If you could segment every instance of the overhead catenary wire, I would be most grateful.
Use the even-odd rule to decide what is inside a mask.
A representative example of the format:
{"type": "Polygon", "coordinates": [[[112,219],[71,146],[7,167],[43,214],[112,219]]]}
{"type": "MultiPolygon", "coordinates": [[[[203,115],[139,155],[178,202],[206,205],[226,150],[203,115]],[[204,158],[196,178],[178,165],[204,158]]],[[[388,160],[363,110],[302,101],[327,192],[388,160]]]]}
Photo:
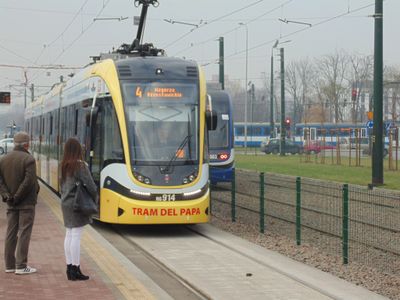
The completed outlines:
{"type": "Polygon", "coordinates": [[[35,63],[38,61],[43,54],[46,49],[50,47],[62,37],[63,37],[66,32],[71,26],[82,11],[84,7],[85,7],[89,0],[85,0],[85,1],[79,9],[75,14],[71,21],[69,23],[64,29],[54,40],[47,44],[45,44],[41,52],[37,58],[36,57],[35,63]]]}
{"type": "MultiPolygon", "coordinates": [[[[51,64],[53,64],[80,39],[92,26],[95,22],[93,19],[81,32],[78,36],[69,43],[59,54],[56,58],[52,60],[51,64]]],[[[95,18],[97,18],[100,16],[111,0],[104,1],[102,7],[98,13],[97,13],[95,18]]],[[[43,74],[43,72],[37,74],[30,80],[32,81],[37,79],[37,78],[43,74]]]]}
{"type": "Polygon", "coordinates": [[[46,69],[44,70],[55,69],[81,69],[82,67],[73,66],[55,65],[51,65],[45,66],[47,65],[37,66],[39,65],[33,66],[14,65],[8,64],[0,64],[0,69],[1,67],[8,68],[27,69],[46,69]]]}
{"type": "Polygon", "coordinates": [[[179,41],[192,33],[194,30],[199,29],[218,21],[222,19],[242,11],[260,3],[266,0],[258,0],[258,1],[251,3],[245,6],[235,10],[229,13],[222,16],[216,18],[206,23],[200,24],[198,27],[194,28],[193,28],[188,32],[180,36],[180,37],[166,45],[161,48],[164,48],[165,49],[179,41]]]}
{"type": "Polygon", "coordinates": [[[29,59],[9,49],[1,45],[0,44],[0,48],[9,53],[15,56],[28,62],[36,65],[36,63],[29,59]]]}
{"type": "MultiPolygon", "coordinates": [[[[214,38],[209,38],[201,42],[197,43],[193,43],[188,47],[174,54],[175,56],[187,50],[196,46],[203,45],[209,42],[214,41],[219,37],[221,36],[225,36],[239,29],[241,25],[239,25],[232,29],[213,37],[214,38]]],[[[271,9],[270,9],[266,12],[244,23],[246,25],[250,24],[273,12],[288,4],[294,0],[289,0],[285,2],[271,9]]]]}
{"type": "MultiPolygon", "coordinates": [[[[249,53],[251,51],[270,44],[274,43],[278,39],[283,39],[289,37],[290,37],[304,31],[313,29],[314,28],[323,24],[330,22],[334,20],[345,16],[352,13],[357,12],[375,5],[375,3],[371,4],[365,5],[343,13],[328,18],[316,23],[312,24],[312,27],[306,27],[289,33],[272,39],[249,48],[248,49],[249,53]]],[[[225,60],[228,60],[235,56],[242,54],[246,52],[246,50],[242,50],[225,56],[225,60]]],[[[202,65],[208,67],[209,63],[202,65]]]]}

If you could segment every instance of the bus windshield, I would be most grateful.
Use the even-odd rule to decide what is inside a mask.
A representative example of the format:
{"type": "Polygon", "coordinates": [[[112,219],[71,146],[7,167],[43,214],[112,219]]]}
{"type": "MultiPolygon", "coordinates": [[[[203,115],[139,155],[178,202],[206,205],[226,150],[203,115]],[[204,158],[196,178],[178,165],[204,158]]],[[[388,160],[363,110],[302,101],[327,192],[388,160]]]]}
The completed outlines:
{"type": "Polygon", "coordinates": [[[198,163],[199,156],[198,151],[198,121],[199,115],[197,86],[195,84],[175,83],[126,83],[122,85],[126,110],[127,126],[129,137],[130,153],[132,164],[139,165],[177,165],[194,164],[198,163]]]}

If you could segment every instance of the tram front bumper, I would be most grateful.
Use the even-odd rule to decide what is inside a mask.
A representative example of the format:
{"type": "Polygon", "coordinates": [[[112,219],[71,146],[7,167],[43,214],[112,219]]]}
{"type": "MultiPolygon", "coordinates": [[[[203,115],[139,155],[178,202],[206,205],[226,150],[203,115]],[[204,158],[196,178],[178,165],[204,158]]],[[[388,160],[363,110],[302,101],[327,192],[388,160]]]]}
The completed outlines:
{"type": "Polygon", "coordinates": [[[210,198],[209,191],[197,199],[192,200],[174,201],[154,201],[136,200],[119,194],[109,189],[101,189],[100,194],[100,221],[119,224],[184,224],[205,223],[209,221],[209,208],[210,198]]]}

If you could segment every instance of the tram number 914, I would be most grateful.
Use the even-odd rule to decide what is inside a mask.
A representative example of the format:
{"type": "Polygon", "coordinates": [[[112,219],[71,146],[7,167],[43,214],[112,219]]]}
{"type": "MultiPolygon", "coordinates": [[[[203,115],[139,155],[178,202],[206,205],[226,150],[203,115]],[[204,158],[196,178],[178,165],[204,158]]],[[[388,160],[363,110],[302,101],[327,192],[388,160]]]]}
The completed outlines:
{"type": "Polygon", "coordinates": [[[175,194],[161,194],[163,195],[156,196],[156,201],[175,201],[176,199],[176,198],[175,194]]]}

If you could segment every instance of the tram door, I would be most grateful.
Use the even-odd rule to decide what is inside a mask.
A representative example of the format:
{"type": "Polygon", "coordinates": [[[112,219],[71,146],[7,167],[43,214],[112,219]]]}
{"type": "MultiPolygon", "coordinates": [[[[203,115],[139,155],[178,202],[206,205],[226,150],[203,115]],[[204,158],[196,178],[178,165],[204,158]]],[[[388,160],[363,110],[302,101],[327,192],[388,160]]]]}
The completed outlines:
{"type": "MultiPolygon", "coordinates": [[[[96,104],[96,109],[92,111],[92,122],[86,131],[86,140],[89,141],[89,147],[87,147],[86,155],[86,159],[89,163],[89,167],[92,174],[93,179],[98,187],[100,183],[101,157],[102,153],[101,149],[102,141],[102,136],[101,132],[102,126],[102,113],[103,115],[102,106],[102,99],[97,99],[96,104]]],[[[90,119],[90,113],[87,117],[90,119]]]]}
{"type": "Polygon", "coordinates": [[[317,133],[316,128],[310,127],[306,127],[308,128],[304,128],[303,133],[303,137],[304,141],[315,141],[317,138],[317,133]]]}
{"type": "Polygon", "coordinates": [[[115,111],[111,97],[104,97],[96,100],[96,110],[95,115],[93,114],[92,128],[89,130],[92,155],[90,158],[90,152],[87,153],[87,156],[94,181],[99,187],[100,181],[100,173],[103,168],[112,163],[124,163],[124,158],[120,132],[115,111]]]}

